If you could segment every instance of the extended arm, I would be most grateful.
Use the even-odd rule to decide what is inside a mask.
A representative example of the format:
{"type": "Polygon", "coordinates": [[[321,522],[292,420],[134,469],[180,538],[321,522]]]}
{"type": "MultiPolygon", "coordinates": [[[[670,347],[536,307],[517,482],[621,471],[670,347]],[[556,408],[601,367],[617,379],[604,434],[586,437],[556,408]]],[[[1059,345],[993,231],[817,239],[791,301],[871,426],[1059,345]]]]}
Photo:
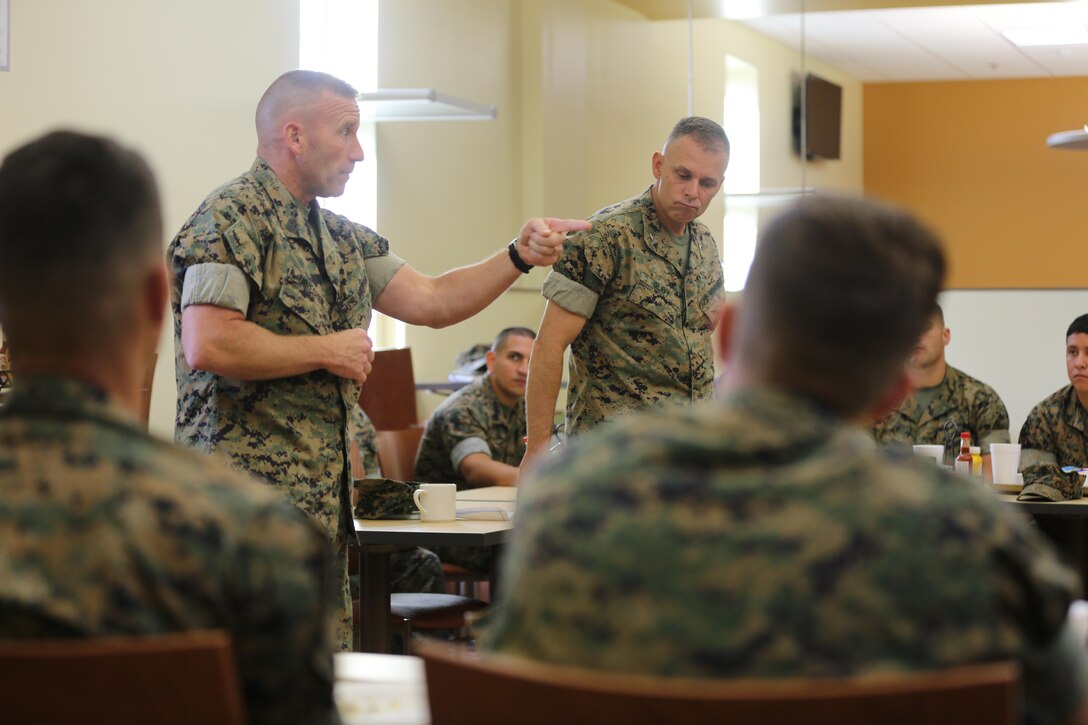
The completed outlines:
{"type": "Polygon", "coordinates": [[[239,311],[211,305],[188,305],[182,313],[182,345],[186,360],[191,368],[210,372],[224,377],[243,380],[264,380],[286,377],[323,369],[340,376],[363,382],[370,371],[373,358],[370,339],[363,329],[353,329],[322,336],[284,336],[275,334],[248,320],[239,311]]]}
{"type": "MultiPolygon", "coordinates": [[[[425,276],[406,264],[398,270],[374,302],[374,309],[408,323],[440,328],[467,319],[482,310],[513,284],[522,274],[512,263],[505,248],[485,261],[452,270],[436,277],[425,276]]],[[[532,265],[551,265],[560,255],[567,232],[588,229],[591,224],[581,220],[547,219],[530,219],[522,228],[517,241],[518,252],[523,261],[532,265]]]]}
{"type": "Polygon", "coordinates": [[[485,453],[474,453],[465,457],[460,464],[459,471],[466,482],[474,487],[495,486],[511,486],[516,485],[519,471],[517,467],[498,462],[485,453]]]}
{"type": "Polygon", "coordinates": [[[550,440],[556,403],[562,377],[564,352],[580,333],[586,323],[586,319],[566,310],[550,300],[546,307],[537,338],[533,346],[526,392],[527,422],[528,439],[526,453],[520,466],[523,471],[538,456],[546,452],[550,440]]]}

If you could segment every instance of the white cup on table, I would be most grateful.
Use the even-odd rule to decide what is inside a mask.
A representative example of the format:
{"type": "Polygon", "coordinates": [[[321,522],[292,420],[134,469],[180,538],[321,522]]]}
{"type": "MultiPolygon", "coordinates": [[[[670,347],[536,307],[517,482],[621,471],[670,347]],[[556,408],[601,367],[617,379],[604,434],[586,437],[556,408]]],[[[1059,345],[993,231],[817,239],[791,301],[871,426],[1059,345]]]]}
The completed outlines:
{"type": "Polygon", "coordinates": [[[448,483],[422,483],[413,495],[413,499],[420,512],[420,520],[426,522],[450,522],[456,520],[456,484],[448,483]]]}
{"type": "Polygon", "coordinates": [[[938,466],[943,466],[944,454],[945,449],[943,445],[920,444],[913,446],[913,452],[922,457],[933,458],[938,466]]]}
{"type": "Polygon", "coordinates": [[[1018,480],[1018,474],[1021,452],[1021,445],[1017,443],[992,443],[990,447],[993,478],[994,484],[1016,484],[1018,480]]]}

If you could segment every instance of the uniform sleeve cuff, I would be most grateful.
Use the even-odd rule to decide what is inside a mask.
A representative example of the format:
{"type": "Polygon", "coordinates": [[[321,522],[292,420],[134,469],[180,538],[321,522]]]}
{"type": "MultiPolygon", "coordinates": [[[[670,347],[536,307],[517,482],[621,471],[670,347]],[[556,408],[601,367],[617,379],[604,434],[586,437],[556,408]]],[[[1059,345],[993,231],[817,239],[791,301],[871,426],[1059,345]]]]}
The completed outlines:
{"type": "Polygon", "coordinates": [[[568,278],[553,270],[545,280],[542,290],[543,296],[569,312],[588,319],[592,316],[599,299],[598,295],[583,285],[568,278]]]}
{"type": "Polygon", "coordinates": [[[250,298],[247,280],[241,269],[232,265],[220,263],[201,263],[190,266],[185,273],[180,306],[182,310],[191,305],[210,305],[235,310],[245,315],[248,311],[250,298]]]}
{"type": "Polygon", "coordinates": [[[477,453],[483,453],[490,457],[493,457],[487,442],[480,438],[476,437],[471,437],[463,440],[452,449],[450,456],[454,471],[459,473],[460,469],[460,465],[467,456],[477,453]]]}

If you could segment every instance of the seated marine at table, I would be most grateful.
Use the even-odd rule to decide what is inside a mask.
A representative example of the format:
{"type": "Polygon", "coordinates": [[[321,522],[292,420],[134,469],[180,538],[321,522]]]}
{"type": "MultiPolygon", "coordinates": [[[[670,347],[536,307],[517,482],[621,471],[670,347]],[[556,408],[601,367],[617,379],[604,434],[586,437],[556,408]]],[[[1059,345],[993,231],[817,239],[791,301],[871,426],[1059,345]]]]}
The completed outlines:
{"type": "Polygon", "coordinates": [[[988,385],[947,364],[944,352],[951,339],[951,331],[946,327],[943,311],[939,305],[935,305],[927,327],[918,340],[906,365],[914,390],[896,409],[873,424],[872,432],[878,442],[887,445],[940,444],[945,446],[944,465],[952,465],[960,450],[960,433],[970,432],[972,445],[980,447],[983,459],[984,475],[990,476],[990,443],[1010,443],[1009,420],[1005,405],[995,391],[988,385]]]}
{"type": "Polygon", "coordinates": [[[526,429],[525,396],[527,374],[535,333],[527,327],[508,327],[498,334],[486,355],[487,373],[453,394],[439,405],[428,421],[421,440],[415,468],[415,479],[422,482],[457,482],[458,489],[516,485],[519,465],[524,454],[526,429]]]}
{"type": "Polygon", "coordinates": [[[1066,359],[1067,373],[1070,383],[1039,403],[1030,411],[1020,432],[1019,441],[1021,445],[1021,470],[1025,484],[1019,498],[1023,500],[1046,500],[1057,501],[1081,497],[1084,477],[1075,471],[1061,471],[1062,467],[1088,468],[1088,314],[1077,317],[1069,326],[1066,335],[1066,359]]]}
{"type": "Polygon", "coordinates": [[[565,446],[519,484],[517,532],[503,565],[503,589],[480,644],[485,648],[557,664],[626,673],[697,678],[845,676],[872,672],[931,670],[969,663],[1015,659],[1023,666],[1027,714],[1032,722],[1055,721],[1087,706],[1088,656],[1066,619],[1077,581],[1043,537],[979,485],[911,455],[894,455],[877,447],[863,428],[878,413],[894,408],[911,388],[903,362],[927,323],[944,277],[945,261],[937,237],[906,213],[867,200],[817,196],[797,202],[767,227],[755,253],[742,301],[726,307],[713,335],[723,371],[719,399],[696,407],[630,416],[565,446]]]}
{"type": "Polygon", "coordinates": [[[107,139],[69,132],[54,132],[12,151],[0,165],[0,324],[12,344],[17,383],[0,420],[0,639],[58,638],[156,634],[189,630],[224,629],[230,633],[251,723],[340,722],[333,703],[331,641],[324,604],[328,578],[328,549],[321,531],[278,491],[203,455],[149,435],[139,421],[144,373],[164,321],[169,283],[161,258],[162,218],[157,186],[143,158],[107,139]]]}

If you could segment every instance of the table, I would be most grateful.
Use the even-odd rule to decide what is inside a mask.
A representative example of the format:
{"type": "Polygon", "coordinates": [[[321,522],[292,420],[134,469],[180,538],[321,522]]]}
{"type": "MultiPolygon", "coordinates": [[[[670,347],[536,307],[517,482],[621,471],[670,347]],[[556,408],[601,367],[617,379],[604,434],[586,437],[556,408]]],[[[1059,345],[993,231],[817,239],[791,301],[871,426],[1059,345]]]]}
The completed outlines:
{"type": "MultiPolygon", "coordinates": [[[[391,552],[411,546],[430,547],[440,545],[465,546],[496,546],[506,542],[513,529],[513,520],[461,520],[445,523],[422,522],[417,520],[367,520],[355,519],[355,526],[360,548],[360,589],[361,647],[364,652],[388,653],[390,649],[390,611],[389,566],[391,552]]],[[[495,502],[485,503],[461,498],[465,492],[458,492],[458,502],[466,502],[460,508],[492,507],[513,510],[514,502],[495,502]]]]}
{"type": "Polygon", "coordinates": [[[423,661],[418,657],[383,654],[339,653],[334,655],[334,698],[344,725],[430,725],[430,716],[423,661]]]}

